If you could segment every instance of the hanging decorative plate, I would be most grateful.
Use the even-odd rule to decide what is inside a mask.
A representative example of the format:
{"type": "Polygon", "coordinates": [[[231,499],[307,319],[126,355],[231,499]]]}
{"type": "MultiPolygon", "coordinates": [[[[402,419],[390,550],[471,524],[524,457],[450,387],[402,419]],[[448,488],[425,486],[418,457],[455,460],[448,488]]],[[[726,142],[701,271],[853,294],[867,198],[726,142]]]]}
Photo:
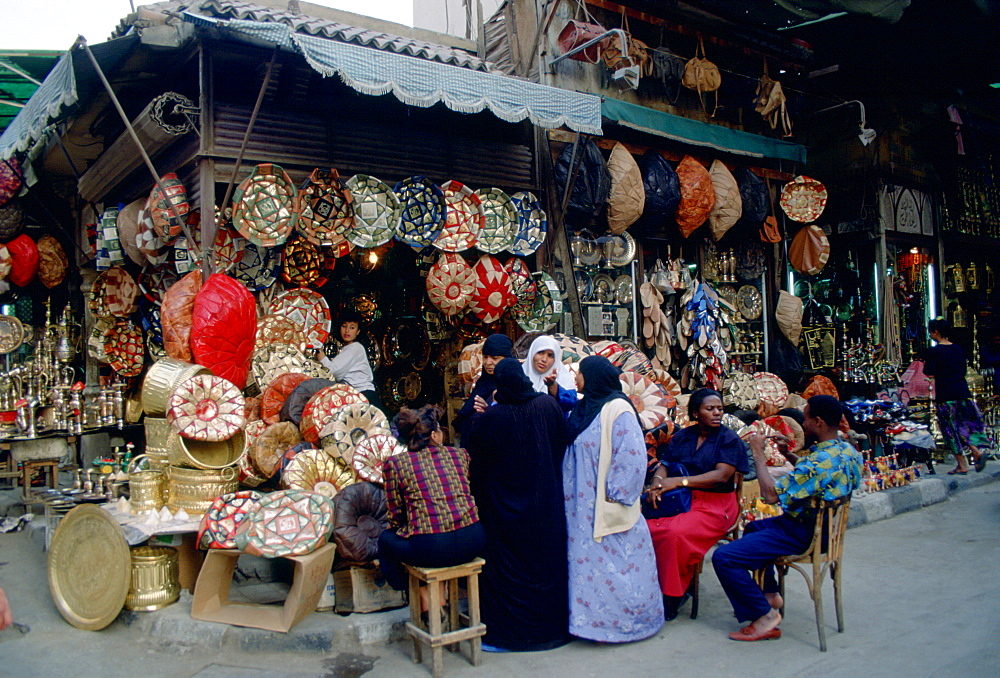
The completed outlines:
{"type": "Polygon", "coordinates": [[[460,255],[448,252],[443,252],[429,270],[426,282],[426,289],[431,302],[447,316],[454,316],[466,310],[472,299],[476,283],[476,276],[474,271],[460,255]]]}
{"type": "Polygon", "coordinates": [[[138,233],[139,217],[146,203],[147,198],[139,198],[121,209],[118,214],[117,223],[120,243],[127,257],[137,265],[142,266],[147,263],[145,256],[139,249],[136,243],[136,237],[138,233]]]}
{"type": "Polygon", "coordinates": [[[331,499],[345,487],[356,482],[356,475],[343,459],[335,459],[322,450],[311,449],[300,452],[290,461],[282,473],[281,480],[283,486],[290,489],[317,493],[331,499]]]}
{"type": "Polygon", "coordinates": [[[517,299],[516,306],[524,310],[532,308],[537,292],[537,284],[523,260],[519,258],[511,258],[504,266],[510,279],[511,289],[517,299]]]}
{"type": "Polygon", "coordinates": [[[763,273],[766,265],[766,260],[762,244],[758,241],[747,239],[740,243],[737,247],[737,267],[736,271],[737,275],[741,280],[749,282],[758,280],[763,273]]]}
{"type": "Polygon", "coordinates": [[[224,441],[231,438],[246,425],[246,401],[238,388],[224,378],[202,374],[189,378],[177,386],[170,398],[166,418],[182,437],[204,441],[224,441]]]}
{"type": "Polygon", "coordinates": [[[135,245],[151,265],[164,263],[169,259],[170,253],[169,243],[174,239],[157,234],[153,226],[152,217],[147,209],[142,209],[138,215],[137,230],[135,237],[135,245]]]}
{"type": "Polygon", "coordinates": [[[546,214],[535,195],[529,192],[518,192],[511,196],[511,200],[518,213],[518,226],[512,244],[507,248],[509,252],[518,256],[527,256],[534,253],[545,240],[548,226],[546,214]]]}
{"type": "Polygon", "coordinates": [[[109,313],[118,317],[127,317],[136,307],[136,302],[139,292],[139,287],[130,274],[123,268],[114,266],[103,273],[104,283],[103,287],[104,303],[109,313]]]}
{"type": "Polygon", "coordinates": [[[623,267],[628,265],[633,259],[636,253],[636,243],[633,237],[627,231],[620,234],[610,236],[604,244],[604,257],[612,267],[623,267]]]}
{"type": "Polygon", "coordinates": [[[52,599],[63,618],[77,628],[94,631],[105,628],[121,613],[128,593],[131,579],[131,557],[121,527],[109,512],[98,506],[88,504],[78,506],[67,513],[59,523],[49,547],[47,567],[48,581],[52,599]]]}
{"type": "Polygon", "coordinates": [[[492,254],[498,254],[511,246],[517,234],[518,228],[518,212],[511,199],[505,192],[497,188],[477,189],[476,194],[480,200],[484,217],[482,229],[479,234],[477,246],[481,251],[492,254]]]}
{"type": "Polygon", "coordinates": [[[565,364],[578,363],[584,358],[595,354],[589,343],[582,339],[574,336],[557,333],[552,336],[558,343],[562,351],[562,362],[565,364]]]}
{"type": "Polygon", "coordinates": [[[194,247],[192,247],[187,236],[182,235],[175,240],[172,249],[173,266],[179,275],[184,275],[200,265],[202,253],[201,244],[201,234],[200,229],[192,229],[192,237],[195,242],[194,247]]]}
{"type": "Polygon", "coordinates": [[[7,354],[19,348],[23,342],[24,338],[24,326],[19,319],[13,316],[0,315],[0,354],[7,354]]]}
{"type": "Polygon", "coordinates": [[[129,322],[121,322],[113,325],[103,333],[103,346],[107,361],[118,374],[124,377],[132,377],[137,376],[142,372],[145,353],[143,336],[141,331],[129,322]]]}
{"type": "Polygon", "coordinates": [[[475,266],[476,284],[469,307],[472,313],[483,322],[489,323],[497,321],[507,309],[511,308],[518,301],[511,289],[509,276],[501,264],[491,255],[483,254],[475,266]]]}
{"type": "MultiPolygon", "coordinates": [[[[285,243],[281,272],[282,270],[282,278],[287,282],[302,287],[319,287],[325,284],[328,279],[324,276],[323,265],[323,257],[318,247],[304,238],[296,238],[285,243]]],[[[329,264],[333,264],[336,260],[331,258],[329,264]]],[[[332,265],[328,267],[332,269],[332,265]]]]}
{"type": "Polygon", "coordinates": [[[296,191],[288,175],[280,166],[271,164],[261,164],[256,166],[250,175],[239,186],[233,194],[233,223],[241,235],[256,245],[264,247],[274,247],[284,243],[295,226],[298,214],[294,211],[296,191]]]}
{"type": "Polygon", "coordinates": [[[272,558],[305,555],[314,551],[326,543],[333,527],[333,506],[329,499],[318,493],[295,490],[284,490],[265,495],[246,519],[249,527],[236,536],[237,547],[249,554],[272,558]]]}
{"type": "Polygon", "coordinates": [[[302,437],[308,442],[317,443],[320,437],[319,433],[335,416],[337,411],[346,405],[357,403],[368,403],[367,398],[354,388],[344,383],[338,383],[320,390],[308,400],[303,408],[299,426],[302,437]]]}
{"type": "Polygon", "coordinates": [[[260,247],[251,243],[246,243],[235,269],[236,278],[252,292],[257,292],[271,286],[276,279],[281,262],[282,250],[277,248],[268,248],[260,247]]]}
{"type": "Polygon", "coordinates": [[[390,241],[398,229],[402,211],[400,200],[389,186],[377,178],[362,174],[356,174],[346,181],[346,186],[352,195],[355,216],[353,229],[348,230],[345,235],[350,243],[361,248],[370,248],[382,245],[390,241]]]}
{"type": "Polygon", "coordinates": [[[304,351],[306,347],[306,337],[301,327],[293,321],[283,315],[269,314],[258,319],[256,341],[255,347],[259,349],[274,343],[284,343],[304,351]]]}
{"type": "Polygon", "coordinates": [[[483,362],[482,352],[483,342],[468,345],[463,348],[460,353],[457,369],[460,380],[464,383],[471,384],[477,381],[481,373],[483,362]]]}
{"type": "Polygon", "coordinates": [[[396,237],[406,244],[418,249],[432,244],[438,237],[444,224],[447,210],[444,195],[440,188],[421,175],[404,179],[395,185],[394,190],[401,204],[402,209],[400,221],[396,231],[396,237]]]}
{"type": "Polygon", "coordinates": [[[355,446],[365,438],[378,434],[391,435],[387,418],[379,409],[368,403],[357,402],[346,405],[337,410],[332,420],[320,430],[319,435],[324,451],[332,457],[338,457],[347,461],[353,458],[355,446]]]}
{"type": "Polygon", "coordinates": [[[236,548],[235,536],[238,528],[263,497],[260,492],[249,490],[243,490],[233,493],[227,493],[216,498],[209,509],[202,518],[198,534],[197,543],[201,549],[231,549],[236,548]]]}
{"type": "Polygon", "coordinates": [[[305,288],[298,288],[283,292],[277,296],[268,308],[268,313],[284,315],[302,326],[306,333],[308,348],[320,349],[328,338],[331,330],[331,317],[329,307],[324,297],[318,293],[305,288]]]}
{"type": "Polygon", "coordinates": [[[593,300],[602,304],[614,304],[616,295],[614,282],[612,278],[606,274],[596,274],[593,279],[593,300]]]}
{"type": "Polygon", "coordinates": [[[620,376],[623,391],[636,409],[643,430],[648,431],[668,421],[671,409],[677,404],[674,398],[668,395],[661,386],[645,376],[633,371],[624,371],[620,376]]]}
{"type": "Polygon", "coordinates": [[[742,285],[737,292],[736,306],[745,319],[750,320],[756,320],[761,316],[762,310],[762,299],[761,294],[757,287],[752,285],[742,285]]]}
{"type": "Polygon", "coordinates": [[[824,211],[828,196],[827,190],[821,182],[806,176],[798,176],[785,185],[782,191],[779,202],[782,209],[790,219],[804,223],[814,222],[824,211]]]}
{"type": "Polygon", "coordinates": [[[414,400],[420,395],[422,388],[422,380],[417,372],[410,371],[397,378],[392,379],[390,386],[394,400],[404,405],[408,404],[414,400]]]}
{"type": "Polygon", "coordinates": [[[458,181],[451,180],[441,185],[446,207],[445,223],[438,237],[434,240],[433,245],[439,249],[449,252],[459,252],[467,250],[475,246],[484,223],[484,213],[479,196],[466,186],[458,181]]]}
{"type": "Polygon", "coordinates": [[[247,242],[240,236],[232,225],[228,223],[218,224],[213,253],[217,272],[224,272],[228,273],[235,270],[242,258],[247,242]]]}
{"type": "Polygon", "coordinates": [[[303,352],[296,347],[283,343],[273,343],[254,351],[251,360],[251,374],[254,383],[260,387],[265,387],[282,374],[291,372],[303,374],[315,378],[330,378],[329,370],[317,362],[307,358],[303,352]]]}
{"type": "Polygon", "coordinates": [[[545,332],[552,329],[563,311],[563,305],[558,287],[552,277],[544,272],[537,272],[532,274],[537,281],[537,291],[535,301],[530,310],[522,310],[515,306],[513,313],[514,318],[520,327],[527,332],[536,331],[545,332]]]}
{"type": "Polygon", "coordinates": [[[140,274],[138,282],[140,289],[147,300],[157,305],[161,303],[165,292],[180,278],[170,264],[164,263],[162,264],[146,266],[140,274]]]}
{"type": "Polygon", "coordinates": [[[383,483],[382,463],[390,457],[405,452],[406,448],[392,435],[376,434],[363,439],[356,444],[351,463],[360,480],[375,483],[383,483]]]}
{"type": "Polygon", "coordinates": [[[147,201],[146,206],[156,233],[161,237],[174,238],[182,232],[182,225],[190,209],[187,198],[186,190],[176,173],[167,173],[160,178],[160,184],[163,188],[162,193],[159,186],[154,186],[147,201]]]}
{"type": "Polygon", "coordinates": [[[352,248],[345,235],[354,227],[355,213],[352,194],[344,186],[336,169],[323,169],[315,168],[297,193],[299,217],[296,227],[302,236],[316,246],[333,248],[334,256],[339,257],[348,254],[352,248]]]}
{"type": "Polygon", "coordinates": [[[633,281],[631,276],[627,274],[623,274],[614,280],[615,299],[619,305],[631,305],[634,296],[633,281]]]}

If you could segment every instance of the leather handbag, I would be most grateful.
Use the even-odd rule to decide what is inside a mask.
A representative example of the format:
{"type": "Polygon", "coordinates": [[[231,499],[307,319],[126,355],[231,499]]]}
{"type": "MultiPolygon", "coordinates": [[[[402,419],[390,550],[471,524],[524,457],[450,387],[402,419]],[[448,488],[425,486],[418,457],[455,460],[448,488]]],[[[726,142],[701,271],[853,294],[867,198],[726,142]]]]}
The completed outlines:
{"type": "Polygon", "coordinates": [[[621,41],[616,37],[605,42],[602,51],[602,58],[607,68],[612,71],[635,66],[639,68],[640,76],[647,76],[652,74],[652,64],[649,54],[649,47],[643,42],[635,39],[629,31],[628,18],[623,9],[622,18],[622,28],[626,36],[625,54],[622,53],[621,41]]]}
{"type": "MultiPolygon", "coordinates": [[[[654,507],[650,504],[646,492],[641,495],[641,510],[644,517],[650,519],[669,517],[690,511],[692,498],[691,491],[689,487],[679,487],[663,493],[659,497],[658,505],[654,507]]],[[[678,462],[661,463],[667,468],[668,477],[685,477],[689,475],[683,464],[678,462]]]]}
{"type": "MultiPolygon", "coordinates": [[[[608,31],[593,19],[582,2],[578,2],[578,11],[581,9],[587,21],[582,21],[575,19],[570,19],[560,32],[557,38],[557,44],[562,55],[585,43],[604,34],[608,31]]],[[[607,41],[602,41],[570,56],[569,59],[595,64],[599,61],[607,41]]]]}
{"type": "Polygon", "coordinates": [[[702,93],[715,92],[716,96],[715,106],[710,116],[713,117],[718,109],[718,90],[722,82],[721,72],[717,66],[706,58],[703,40],[700,35],[695,57],[686,62],[681,84],[686,87],[697,92],[704,110],[708,114],[707,107],[702,93]]]}

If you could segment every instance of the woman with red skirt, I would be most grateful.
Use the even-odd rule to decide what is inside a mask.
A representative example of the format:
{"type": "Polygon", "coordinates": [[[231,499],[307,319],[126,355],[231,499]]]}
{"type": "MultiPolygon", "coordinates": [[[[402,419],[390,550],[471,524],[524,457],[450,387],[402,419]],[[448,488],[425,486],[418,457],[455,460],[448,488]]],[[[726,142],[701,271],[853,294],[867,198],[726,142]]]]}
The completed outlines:
{"type": "Polygon", "coordinates": [[[667,445],[659,449],[658,458],[662,463],[677,462],[683,464],[688,473],[688,477],[667,477],[666,467],[661,463],[653,475],[648,492],[649,501],[655,506],[662,493],[682,486],[692,489],[691,511],[668,517],[647,520],[652,537],[656,557],[659,582],[664,598],[665,618],[672,621],[677,615],[680,607],[690,596],[689,589],[696,567],[710,548],[732,528],[740,511],[735,490],[736,472],[746,473],[749,469],[746,445],[731,429],[722,425],[723,406],[721,394],[709,389],[700,389],[691,394],[688,405],[689,417],[694,424],[676,433],[667,445]]]}

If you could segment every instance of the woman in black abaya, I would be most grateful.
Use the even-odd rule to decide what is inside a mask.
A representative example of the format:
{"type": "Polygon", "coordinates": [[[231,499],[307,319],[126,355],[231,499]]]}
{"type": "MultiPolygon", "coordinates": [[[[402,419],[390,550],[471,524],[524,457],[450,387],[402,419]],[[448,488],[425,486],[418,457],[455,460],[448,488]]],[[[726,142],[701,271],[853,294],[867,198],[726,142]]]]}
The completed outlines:
{"type": "Polygon", "coordinates": [[[495,404],[470,418],[463,443],[471,456],[471,486],[486,534],[486,563],[481,580],[482,616],[487,628],[483,649],[498,651],[541,651],[568,643],[568,599],[565,508],[562,493],[561,465],[567,442],[565,417],[555,397],[535,392],[517,359],[502,359],[494,371],[496,385],[495,404]]]}
{"type": "Polygon", "coordinates": [[[496,366],[503,358],[512,358],[513,344],[510,338],[502,334],[495,334],[490,336],[485,340],[482,348],[483,362],[481,373],[464,405],[455,416],[453,423],[454,429],[464,436],[466,426],[469,420],[475,413],[477,403],[481,409],[493,403],[494,393],[497,387],[494,372],[496,366]]]}

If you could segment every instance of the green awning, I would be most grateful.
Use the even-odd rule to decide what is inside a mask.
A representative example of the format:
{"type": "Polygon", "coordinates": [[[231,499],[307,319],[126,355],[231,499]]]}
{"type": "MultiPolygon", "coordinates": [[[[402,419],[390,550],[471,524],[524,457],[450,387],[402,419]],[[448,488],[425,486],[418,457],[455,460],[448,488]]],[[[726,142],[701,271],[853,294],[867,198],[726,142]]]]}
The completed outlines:
{"type": "Polygon", "coordinates": [[[615,99],[605,98],[602,102],[602,116],[609,121],[643,132],[655,135],[686,144],[714,149],[723,152],[752,157],[788,160],[804,164],[806,160],[806,146],[694,120],[615,99]]]}

